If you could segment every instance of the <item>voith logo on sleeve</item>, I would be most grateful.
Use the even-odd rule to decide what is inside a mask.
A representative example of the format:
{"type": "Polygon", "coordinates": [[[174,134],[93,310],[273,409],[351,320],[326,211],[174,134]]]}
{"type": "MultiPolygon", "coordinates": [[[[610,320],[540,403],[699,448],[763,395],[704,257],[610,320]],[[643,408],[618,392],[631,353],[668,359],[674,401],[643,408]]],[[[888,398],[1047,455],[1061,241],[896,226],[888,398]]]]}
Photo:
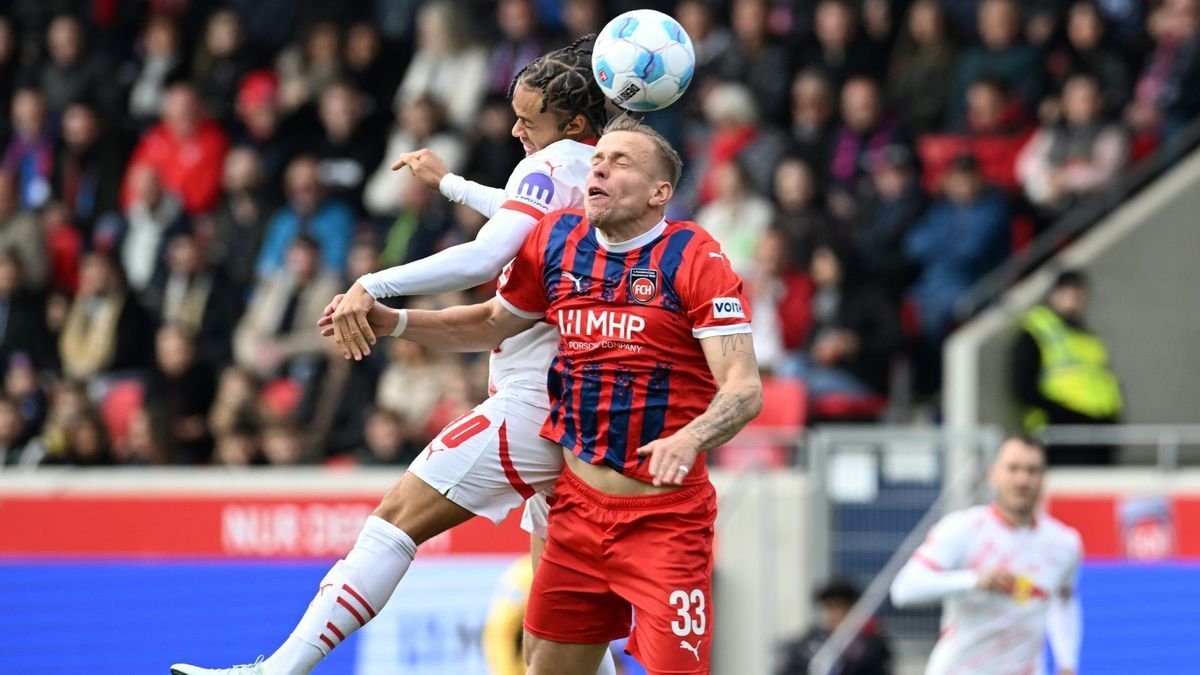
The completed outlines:
{"type": "Polygon", "coordinates": [[[740,299],[728,297],[719,297],[713,299],[713,317],[718,319],[725,318],[746,318],[740,299]]]}
{"type": "Polygon", "coordinates": [[[538,172],[534,172],[525,176],[520,182],[517,187],[515,196],[521,200],[544,209],[549,207],[555,192],[554,182],[548,175],[538,172]]]}

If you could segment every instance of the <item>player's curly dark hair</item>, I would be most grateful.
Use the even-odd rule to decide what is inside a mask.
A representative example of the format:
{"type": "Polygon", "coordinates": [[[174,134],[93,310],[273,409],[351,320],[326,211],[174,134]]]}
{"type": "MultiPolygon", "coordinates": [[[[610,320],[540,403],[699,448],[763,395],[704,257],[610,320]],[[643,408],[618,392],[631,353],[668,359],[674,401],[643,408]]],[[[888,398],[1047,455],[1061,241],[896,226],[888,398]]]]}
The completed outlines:
{"type": "Polygon", "coordinates": [[[554,111],[564,115],[564,126],[577,115],[583,115],[593,132],[599,133],[607,122],[606,100],[593,75],[591,66],[592,48],[596,38],[594,33],[578,38],[566,47],[550,52],[534,60],[517,73],[509,87],[510,99],[519,83],[542,92],[543,100],[540,112],[554,111]]]}

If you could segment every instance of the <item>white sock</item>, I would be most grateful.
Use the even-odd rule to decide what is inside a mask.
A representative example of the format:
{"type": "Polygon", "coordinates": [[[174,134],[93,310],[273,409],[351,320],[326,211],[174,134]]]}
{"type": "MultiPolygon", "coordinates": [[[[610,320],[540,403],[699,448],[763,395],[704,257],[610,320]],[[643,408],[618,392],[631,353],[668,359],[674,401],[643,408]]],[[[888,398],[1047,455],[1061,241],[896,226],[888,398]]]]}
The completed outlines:
{"type": "Polygon", "coordinates": [[[611,648],[605,650],[604,657],[597,672],[597,675],[616,675],[617,671],[616,672],[615,660],[611,648]]]}
{"type": "Polygon", "coordinates": [[[407,534],[382,518],[369,516],[354,546],[344,559],[337,562],[321,581],[318,593],[287,641],[264,662],[265,671],[271,675],[307,675],[332,649],[373,618],[390,598],[415,557],[417,546],[407,534]]]}

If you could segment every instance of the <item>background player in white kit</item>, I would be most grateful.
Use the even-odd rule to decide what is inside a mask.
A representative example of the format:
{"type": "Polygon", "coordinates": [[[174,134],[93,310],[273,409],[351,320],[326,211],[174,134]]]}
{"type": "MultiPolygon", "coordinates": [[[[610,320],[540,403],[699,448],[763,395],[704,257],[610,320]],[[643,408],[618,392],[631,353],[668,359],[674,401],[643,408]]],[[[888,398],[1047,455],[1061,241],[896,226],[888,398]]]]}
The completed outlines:
{"type": "Polygon", "coordinates": [[[943,601],[942,631],[927,668],[927,675],[971,674],[975,675],[1030,674],[1038,671],[1047,635],[1060,675],[1072,674],[1077,667],[1082,634],[1081,609],[1074,591],[1082,550],[1080,537],[1074,529],[1038,510],[1045,468],[1045,449],[1029,439],[1010,437],[1000,447],[988,476],[996,495],[993,503],[950,513],[938,522],[892,583],[891,598],[896,607],[943,601]]]}
{"type": "MultiPolygon", "coordinates": [[[[545,537],[545,493],[551,490],[564,464],[561,449],[538,436],[550,408],[545,379],[558,342],[557,328],[543,323],[503,342],[491,356],[489,399],[446,427],[388,492],[362,530],[353,549],[327,573],[306,612],[288,640],[267,660],[217,671],[181,664],[171,666],[176,675],[232,674],[287,675],[307,674],[337,645],[376,615],[391,597],[421,543],[478,515],[500,522],[513,509],[534,496],[522,524],[533,536],[535,561],[545,537]]],[[[605,99],[591,74],[590,35],[536,60],[518,74],[510,92],[517,121],[512,131],[527,153],[503,190],[475,184],[448,172],[439,157],[426,149],[404,154],[392,168],[410,167],[418,179],[490,218],[473,241],[447,249],[425,259],[363,277],[331,303],[320,323],[338,342],[346,358],[362,359],[375,340],[365,316],[377,298],[467,289],[496,278],[546,212],[582,206],[593,147],[606,119],[605,99]]],[[[616,672],[610,655],[601,666],[600,673],[616,672]]]]}

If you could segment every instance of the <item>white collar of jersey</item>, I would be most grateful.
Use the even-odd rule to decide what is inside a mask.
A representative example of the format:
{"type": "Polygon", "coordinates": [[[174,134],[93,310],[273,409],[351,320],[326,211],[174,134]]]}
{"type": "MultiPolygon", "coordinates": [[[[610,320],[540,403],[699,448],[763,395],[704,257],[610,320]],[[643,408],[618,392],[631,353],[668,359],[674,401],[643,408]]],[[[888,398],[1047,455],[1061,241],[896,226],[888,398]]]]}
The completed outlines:
{"type": "Polygon", "coordinates": [[[631,239],[620,242],[609,242],[600,230],[597,228],[595,232],[598,244],[607,251],[618,253],[625,253],[640,247],[659,237],[665,231],[667,224],[664,218],[649,230],[631,239]]]}

